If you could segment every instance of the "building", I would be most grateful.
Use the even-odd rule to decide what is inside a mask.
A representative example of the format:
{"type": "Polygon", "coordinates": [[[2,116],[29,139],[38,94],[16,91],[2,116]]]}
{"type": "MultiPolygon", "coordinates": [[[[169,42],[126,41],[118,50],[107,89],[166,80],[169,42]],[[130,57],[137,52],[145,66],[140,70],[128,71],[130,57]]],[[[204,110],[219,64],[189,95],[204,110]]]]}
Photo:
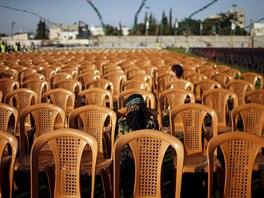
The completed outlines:
{"type": "Polygon", "coordinates": [[[251,36],[264,36],[264,23],[254,23],[252,28],[251,31],[251,36]]]}
{"type": "Polygon", "coordinates": [[[245,10],[243,9],[237,8],[233,8],[227,13],[230,14],[234,14],[235,18],[235,20],[233,22],[235,25],[243,29],[245,28],[245,10]]]}

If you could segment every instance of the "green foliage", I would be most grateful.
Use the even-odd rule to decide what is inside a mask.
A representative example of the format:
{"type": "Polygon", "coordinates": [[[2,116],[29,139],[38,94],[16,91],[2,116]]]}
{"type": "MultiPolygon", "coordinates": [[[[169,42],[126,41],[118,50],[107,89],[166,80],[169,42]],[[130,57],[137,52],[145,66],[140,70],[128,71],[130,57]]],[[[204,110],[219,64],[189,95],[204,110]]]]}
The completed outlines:
{"type": "Polygon", "coordinates": [[[35,39],[41,40],[42,39],[48,39],[48,37],[46,25],[45,21],[40,20],[37,27],[37,31],[36,34],[35,39]]]}

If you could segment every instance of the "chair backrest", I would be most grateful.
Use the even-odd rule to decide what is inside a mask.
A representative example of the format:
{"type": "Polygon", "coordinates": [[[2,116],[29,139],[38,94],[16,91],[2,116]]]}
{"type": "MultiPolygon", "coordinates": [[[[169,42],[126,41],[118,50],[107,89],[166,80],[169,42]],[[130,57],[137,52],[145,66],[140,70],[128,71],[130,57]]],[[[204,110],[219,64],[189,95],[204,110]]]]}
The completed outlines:
{"type": "MultiPolygon", "coordinates": [[[[218,130],[218,118],[216,112],[211,108],[205,105],[200,104],[196,103],[188,103],[190,104],[185,104],[179,105],[173,108],[170,112],[170,120],[171,134],[175,136],[174,121],[177,115],[180,115],[181,118],[183,123],[183,135],[185,151],[187,155],[197,153],[202,153],[206,154],[206,147],[203,146],[203,136],[202,138],[203,129],[207,116],[210,116],[211,118],[212,134],[209,135],[210,137],[213,136],[217,136],[218,130]]],[[[208,134],[205,134],[205,136],[208,136],[208,134]]]]}
{"type": "Polygon", "coordinates": [[[233,77],[230,75],[226,73],[219,73],[214,75],[213,75],[211,79],[216,81],[220,82],[223,88],[226,88],[226,84],[230,81],[233,80],[233,77]]]}
{"type": "Polygon", "coordinates": [[[97,88],[93,87],[93,88],[86,89],[82,91],[79,95],[81,98],[79,99],[85,98],[86,105],[99,105],[103,106],[108,107],[111,109],[113,109],[113,97],[112,93],[108,90],[101,88],[97,88]]]}
{"type": "Polygon", "coordinates": [[[176,171],[175,192],[175,197],[179,198],[181,194],[181,187],[182,175],[184,152],[183,146],[180,140],[170,135],[163,132],[157,130],[145,129],[131,132],[119,137],[116,141],[113,154],[114,156],[114,197],[116,198],[120,197],[120,164],[122,152],[123,147],[128,144],[132,151],[134,159],[135,169],[134,189],[134,193],[133,197],[155,197],[157,198],[162,197],[162,163],[166,152],[169,146],[172,146],[173,150],[176,152],[177,158],[175,163],[177,163],[176,171]]]}
{"type": "Polygon", "coordinates": [[[194,90],[196,102],[201,102],[202,95],[205,91],[216,88],[222,88],[222,86],[220,82],[208,79],[205,79],[197,81],[194,83],[195,88],[194,90]]]}
{"type": "Polygon", "coordinates": [[[263,85],[263,76],[261,74],[253,72],[244,72],[246,73],[242,73],[240,76],[240,80],[241,79],[245,80],[251,83],[256,86],[257,86],[257,82],[259,79],[259,88],[262,89],[264,88],[263,85]]]}
{"type": "Polygon", "coordinates": [[[18,120],[18,110],[14,107],[4,103],[0,103],[0,129],[2,130],[9,131],[11,118],[12,114],[14,118],[13,125],[13,134],[16,135],[16,128],[18,120]]]}
{"type": "Polygon", "coordinates": [[[249,102],[253,103],[264,104],[264,89],[257,89],[253,90],[250,90],[245,93],[245,102],[249,102]]]}
{"type": "Polygon", "coordinates": [[[57,84],[58,86],[58,88],[63,88],[68,90],[76,94],[76,95],[80,93],[82,90],[82,85],[80,81],[73,79],[69,79],[61,81],[57,84]]]}
{"type": "Polygon", "coordinates": [[[232,80],[228,82],[226,86],[228,90],[230,90],[236,93],[238,97],[238,104],[241,105],[239,104],[244,104],[245,102],[245,94],[247,90],[251,90],[255,89],[254,85],[247,81],[239,79],[234,79],[236,80],[232,80]]]}
{"type": "MultiPolygon", "coordinates": [[[[4,130],[0,129],[0,154],[1,158],[0,161],[0,165],[1,175],[4,171],[3,170],[4,167],[2,167],[2,160],[3,154],[5,150],[7,145],[10,145],[12,154],[11,155],[11,161],[9,167],[8,174],[9,182],[8,180],[9,188],[9,198],[12,198],[13,186],[13,182],[14,166],[18,150],[18,141],[16,137],[12,134],[11,133],[4,130]]],[[[2,192],[3,191],[1,187],[3,187],[3,184],[5,184],[8,182],[0,180],[0,194],[3,195],[2,192]]],[[[3,178],[2,175],[1,177],[3,178]]]]}
{"type": "Polygon", "coordinates": [[[103,106],[95,105],[88,105],[80,107],[79,107],[75,109],[70,113],[69,118],[69,127],[72,128],[78,128],[92,135],[97,139],[99,148],[99,152],[102,153],[104,152],[104,137],[105,133],[108,133],[110,137],[110,142],[108,142],[110,145],[111,149],[113,148],[114,144],[115,131],[117,119],[116,113],[111,109],[103,106]]]}
{"type": "Polygon", "coordinates": [[[151,88],[150,84],[142,80],[134,79],[130,80],[128,80],[123,83],[122,86],[121,90],[123,91],[131,89],[142,89],[147,91],[151,91],[151,88]]]}
{"type": "Polygon", "coordinates": [[[4,79],[0,79],[0,90],[1,90],[3,94],[2,98],[2,102],[6,101],[5,100],[6,95],[11,91],[19,88],[20,84],[19,85],[19,81],[7,78],[2,78],[4,79]]]}
{"type": "Polygon", "coordinates": [[[193,92],[194,90],[194,84],[191,82],[184,79],[175,79],[175,80],[168,82],[166,86],[166,89],[185,89],[193,92]]]}
{"type": "Polygon", "coordinates": [[[6,95],[5,102],[6,103],[17,108],[20,117],[21,112],[32,105],[36,104],[38,100],[38,96],[37,92],[27,88],[22,88],[18,89],[11,91],[6,95]]]}
{"type": "Polygon", "coordinates": [[[32,147],[31,156],[31,163],[30,161],[31,169],[31,198],[38,198],[39,180],[39,166],[39,157],[41,154],[42,147],[48,143],[49,143],[51,149],[55,160],[55,185],[54,192],[51,192],[53,197],[81,197],[81,192],[80,169],[82,156],[84,148],[89,145],[91,149],[91,173],[91,197],[94,197],[95,181],[95,171],[98,149],[97,140],[91,135],[79,130],[66,128],[56,130],[51,133],[44,134],[37,138],[34,142],[32,147]]]}
{"type": "Polygon", "coordinates": [[[225,167],[225,177],[223,197],[251,197],[252,185],[252,171],[255,159],[260,149],[264,147],[264,143],[263,139],[258,136],[254,134],[247,133],[235,131],[230,132],[222,134],[212,138],[208,143],[207,152],[209,166],[208,167],[208,197],[211,198],[212,197],[213,183],[213,163],[214,153],[217,147],[220,146],[224,157],[225,167]]]}
{"type": "Polygon", "coordinates": [[[72,110],[74,106],[75,102],[75,94],[72,92],[66,89],[62,88],[55,88],[45,92],[42,96],[42,101],[45,102],[49,102],[50,99],[50,102],[61,107],[62,108],[69,114],[69,110],[68,109],[72,110]]]}
{"type": "Polygon", "coordinates": [[[105,79],[101,78],[99,79],[93,80],[88,83],[87,83],[85,88],[87,89],[93,87],[101,88],[111,91],[112,94],[114,94],[114,83],[112,81],[105,79]]]}
{"type": "Polygon", "coordinates": [[[243,127],[243,131],[244,131],[255,134],[260,136],[264,135],[263,133],[262,135],[262,129],[264,125],[264,104],[248,103],[246,104],[242,104],[233,109],[232,112],[231,116],[232,122],[232,128],[235,132],[235,130],[239,130],[238,127],[238,118],[241,117],[242,119],[243,127]]]}
{"type": "MultiPolygon", "coordinates": [[[[163,122],[165,114],[166,115],[168,115],[170,110],[179,105],[181,105],[188,102],[193,103],[195,103],[195,96],[193,92],[187,90],[181,89],[167,89],[169,90],[162,91],[159,96],[158,101],[158,105],[157,109],[159,114],[159,124],[161,128],[164,126],[164,122],[163,122]]],[[[179,122],[181,123],[180,119],[179,122]]]]}
{"type": "Polygon", "coordinates": [[[69,79],[72,79],[73,78],[72,75],[66,72],[59,72],[61,73],[57,73],[53,75],[52,75],[50,80],[51,86],[52,89],[57,87],[57,84],[61,81],[69,79]]]}
{"type": "Polygon", "coordinates": [[[82,87],[84,90],[86,86],[90,81],[95,80],[101,78],[101,76],[100,75],[93,72],[89,72],[91,71],[83,73],[82,73],[78,75],[78,80],[82,83],[82,87]]]}
{"type": "Polygon", "coordinates": [[[39,103],[41,104],[36,104],[29,107],[28,107],[21,112],[20,117],[20,149],[21,155],[27,154],[30,150],[29,145],[26,138],[26,129],[25,120],[30,117],[31,114],[33,120],[32,120],[36,129],[35,130],[34,136],[35,138],[43,134],[45,134],[51,132],[54,130],[59,119],[60,124],[61,122],[60,128],[64,127],[65,123],[66,117],[65,111],[60,107],[56,105],[48,103],[39,103]]]}
{"type": "Polygon", "coordinates": [[[237,94],[229,90],[221,88],[217,88],[219,89],[214,89],[208,90],[202,94],[202,103],[214,109],[216,112],[218,116],[218,121],[219,127],[223,126],[226,127],[228,123],[227,122],[228,111],[231,110],[231,106],[233,109],[238,106],[238,99],[237,94]]]}
{"type": "Polygon", "coordinates": [[[118,97],[118,109],[121,109],[125,107],[127,99],[130,95],[136,94],[140,94],[143,97],[147,107],[154,109],[156,109],[156,98],[154,94],[152,92],[141,89],[130,89],[120,92],[119,96],[118,97]]]}
{"type": "Polygon", "coordinates": [[[45,80],[37,79],[29,79],[23,82],[23,87],[31,89],[38,93],[38,103],[40,103],[41,102],[41,98],[43,94],[44,93],[50,89],[49,83],[45,80]]]}
{"type": "Polygon", "coordinates": [[[231,75],[233,79],[239,79],[241,74],[241,72],[237,69],[231,68],[224,71],[224,73],[226,73],[230,75],[230,77],[231,75]]]}

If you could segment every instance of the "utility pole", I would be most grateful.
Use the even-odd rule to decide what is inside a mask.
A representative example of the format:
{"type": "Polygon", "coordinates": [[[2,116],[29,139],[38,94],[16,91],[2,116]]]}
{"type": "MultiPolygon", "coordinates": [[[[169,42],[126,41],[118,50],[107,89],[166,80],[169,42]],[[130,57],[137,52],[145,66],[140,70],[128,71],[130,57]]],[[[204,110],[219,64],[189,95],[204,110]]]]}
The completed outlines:
{"type": "Polygon", "coordinates": [[[13,40],[14,29],[15,21],[13,21],[11,22],[12,30],[11,28],[12,40],[13,40]]]}

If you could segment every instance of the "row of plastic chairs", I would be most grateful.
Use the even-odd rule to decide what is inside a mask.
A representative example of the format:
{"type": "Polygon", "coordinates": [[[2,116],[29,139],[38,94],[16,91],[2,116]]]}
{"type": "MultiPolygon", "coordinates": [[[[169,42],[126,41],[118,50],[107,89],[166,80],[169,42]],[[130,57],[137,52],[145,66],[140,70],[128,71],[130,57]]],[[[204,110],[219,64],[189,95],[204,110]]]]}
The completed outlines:
{"type": "MultiPolygon", "coordinates": [[[[113,197],[120,197],[120,165],[122,149],[128,142],[132,150],[135,163],[135,186],[133,196],[145,195],[149,195],[157,197],[162,197],[162,189],[161,176],[162,162],[169,146],[171,146],[175,152],[174,164],[176,173],[175,178],[175,186],[174,190],[175,197],[181,197],[182,176],[184,172],[184,147],[181,141],[175,137],[156,130],[140,130],[126,134],[119,138],[115,144],[113,151],[113,197]],[[144,169],[144,174],[140,173],[144,169]]],[[[91,151],[90,162],[92,167],[91,178],[91,197],[94,197],[96,164],[98,151],[98,147],[97,142],[93,136],[79,130],[73,129],[59,129],[43,135],[37,138],[33,144],[30,156],[31,188],[31,197],[39,197],[39,179],[39,159],[43,154],[43,146],[49,144],[52,151],[49,156],[54,156],[55,175],[53,197],[65,196],[69,195],[79,197],[81,196],[80,176],[81,158],[82,154],[85,150],[85,146],[89,144],[91,151]]],[[[255,159],[260,149],[264,147],[264,140],[253,134],[242,132],[234,131],[229,133],[224,134],[214,137],[209,141],[207,153],[208,159],[208,197],[212,197],[213,187],[213,175],[215,163],[215,150],[220,146],[224,157],[225,169],[222,173],[225,171],[224,190],[219,193],[225,197],[232,196],[240,196],[251,197],[252,193],[252,172],[255,159]]],[[[9,172],[10,184],[9,197],[12,197],[12,182],[13,176],[12,167],[14,166],[18,145],[16,138],[6,131],[0,130],[0,137],[1,145],[5,146],[10,143],[12,150],[12,158],[9,172]]]]}

